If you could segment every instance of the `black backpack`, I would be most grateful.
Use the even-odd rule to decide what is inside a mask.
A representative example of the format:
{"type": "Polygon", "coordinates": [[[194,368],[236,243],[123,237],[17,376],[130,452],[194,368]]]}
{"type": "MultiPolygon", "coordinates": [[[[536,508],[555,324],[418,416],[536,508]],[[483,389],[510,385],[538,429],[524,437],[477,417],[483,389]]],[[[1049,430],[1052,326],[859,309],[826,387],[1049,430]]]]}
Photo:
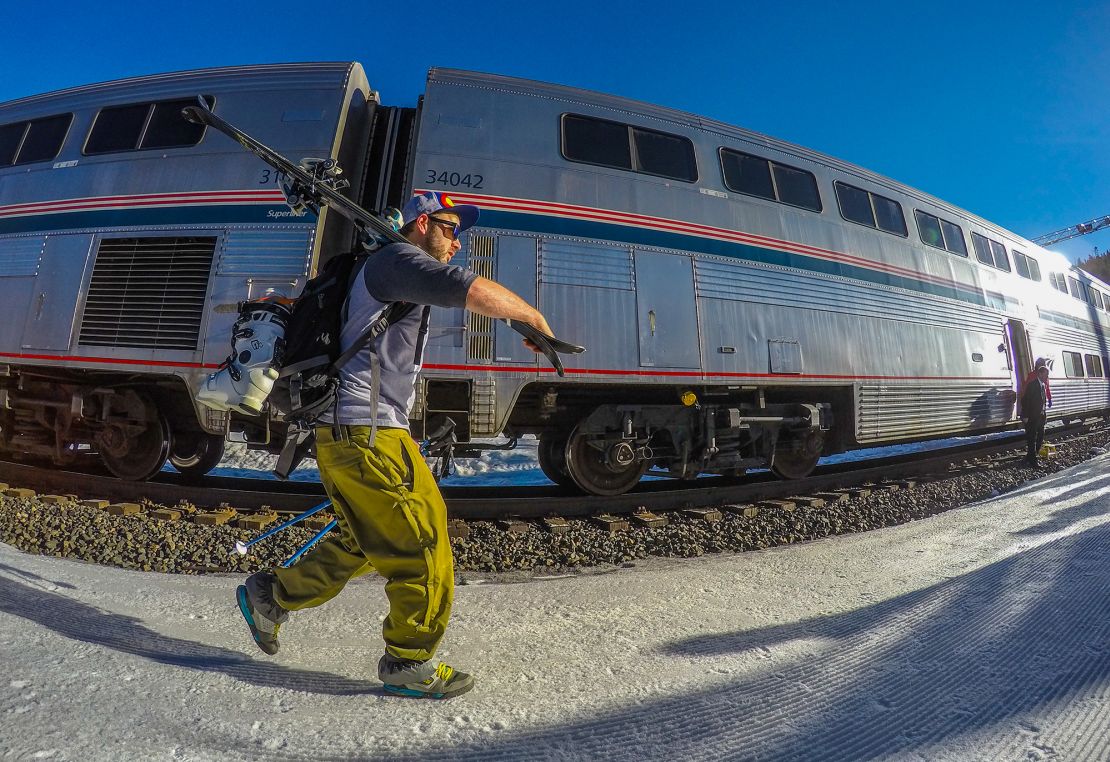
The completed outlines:
{"type": "Polygon", "coordinates": [[[371,341],[412,311],[416,305],[402,302],[390,303],[363,334],[344,352],[340,354],[340,337],[346,314],[346,306],[353,276],[360,270],[368,255],[364,253],[347,252],[333,257],[315,277],[308,280],[301,294],[294,303],[286,328],[281,357],[275,357],[275,365],[281,366],[280,374],[267,401],[272,410],[288,423],[285,443],[273,474],[284,480],[308,453],[313,441],[313,425],[321,415],[336,406],[340,369],[371,341]]]}

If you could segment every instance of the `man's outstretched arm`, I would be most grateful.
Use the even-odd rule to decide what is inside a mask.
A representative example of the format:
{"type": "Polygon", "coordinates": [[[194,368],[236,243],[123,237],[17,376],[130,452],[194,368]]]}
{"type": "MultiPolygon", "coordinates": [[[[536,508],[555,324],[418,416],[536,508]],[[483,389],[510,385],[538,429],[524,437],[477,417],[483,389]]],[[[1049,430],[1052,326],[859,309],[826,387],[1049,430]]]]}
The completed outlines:
{"type": "MultiPolygon", "coordinates": [[[[479,276],[472,283],[467,293],[465,309],[493,318],[505,318],[527,323],[548,336],[554,336],[552,331],[541,313],[512,291],[489,279],[479,276]]],[[[526,339],[526,344],[535,351],[540,350],[526,339]]]]}

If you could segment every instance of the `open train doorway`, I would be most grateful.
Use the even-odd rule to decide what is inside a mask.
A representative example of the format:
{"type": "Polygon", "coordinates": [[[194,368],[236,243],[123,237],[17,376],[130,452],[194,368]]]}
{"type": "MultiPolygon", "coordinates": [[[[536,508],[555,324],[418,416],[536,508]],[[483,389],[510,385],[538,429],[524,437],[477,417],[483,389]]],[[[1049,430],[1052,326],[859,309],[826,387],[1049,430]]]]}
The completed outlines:
{"type": "MultiPolygon", "coordinates": [[[[1008,319],[1006,326],[1007,347],[1009,354],[1009,362],[1013,375],[1013,386],[1016,396],[1016,400],[1020,400],[1025,379],[1032,370],[1033,360],[1028,334],[1023,321],[1016,319],[1008,319]]],[[[1014,405],[1013,418],[1021,417],[1020,402],[1014,405]]]]}

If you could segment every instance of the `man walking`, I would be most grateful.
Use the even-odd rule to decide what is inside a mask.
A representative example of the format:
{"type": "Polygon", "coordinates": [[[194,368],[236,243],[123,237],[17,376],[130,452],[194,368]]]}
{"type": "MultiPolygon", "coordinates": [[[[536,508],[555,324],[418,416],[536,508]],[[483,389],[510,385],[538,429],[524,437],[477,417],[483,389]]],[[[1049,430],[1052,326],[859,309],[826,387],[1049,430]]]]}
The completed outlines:
{"type": "Polygon", "coordinates": [[[1022,413],[1025,429],[1027,445],[1027,452],[1024,465],[1034,468],[1039,467],[1036,457],[1043,443],[1046,418],[1046,407],[1048,399],[1048,388],[1049,368],[1042,364],[1036,368],[1030,379],[1027,380],[1022,394],[1022,413]]]}
{"type": "Polygon", "coordinates": [[[453,559],[446,527],[446,508],[433,477],[408,431],[408,413],[415,398],[415,380],[421,365],[430,306],[467,309],[489,317],[519,320],[551,336],[545,317],[516,294],[449,261],[460,248],[459,234],[474,225],[480,213],[475,206],[457,205],[444,193],[428,192],[412,198],[402,210],[402,233],[412,245],[394,243],[373,254],[354,277],[341,336],[343,351],[367,329],[385,306],[396,301],[420,305],[390,327],[341,369],[335,422],[327,418],[316,430],[316,452],[321,478],[337,514],[338,534],[320,543],[296,565],[252,574],[237,591],[238,604],[258,646],[269,655],[278,652],[278,630],[290,611],[317,606],[334,597],[352,578],[375,570],[385,578],[390,610],[383,624],[385,651],[378,664],[378,674],[388,692],[405,696],[447,698],[471,689],[474,678],[433,658],[447,626],[453,599],[453,559]]]}

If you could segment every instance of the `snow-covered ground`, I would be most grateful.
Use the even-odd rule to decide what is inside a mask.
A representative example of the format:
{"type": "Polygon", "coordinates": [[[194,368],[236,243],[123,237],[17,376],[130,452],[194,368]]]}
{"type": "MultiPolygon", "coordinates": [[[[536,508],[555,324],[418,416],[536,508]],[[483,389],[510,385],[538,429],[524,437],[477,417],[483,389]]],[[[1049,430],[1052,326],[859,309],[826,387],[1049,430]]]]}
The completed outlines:
{"type": "Polygon", "coordinates": [[[324,607],[295,614],[282,633],[283,652],[267,658],[252,645],[231,598],[237,577],[173,577],[27,555],[0,544],[0,759],[143,760],[335,759],[492,760],[924,759],[929,760],[1110,759],[1110,476],[1108,455],[992,500],[898,527],[745,554],[638,563],[635,567],[513,585],[496,581],[460,586],[442,656],[477,675],[476,690],[449,702],[417,701],[384,696],[373,678],[385,601],[380,580],[363,577],[324,607]]]}

